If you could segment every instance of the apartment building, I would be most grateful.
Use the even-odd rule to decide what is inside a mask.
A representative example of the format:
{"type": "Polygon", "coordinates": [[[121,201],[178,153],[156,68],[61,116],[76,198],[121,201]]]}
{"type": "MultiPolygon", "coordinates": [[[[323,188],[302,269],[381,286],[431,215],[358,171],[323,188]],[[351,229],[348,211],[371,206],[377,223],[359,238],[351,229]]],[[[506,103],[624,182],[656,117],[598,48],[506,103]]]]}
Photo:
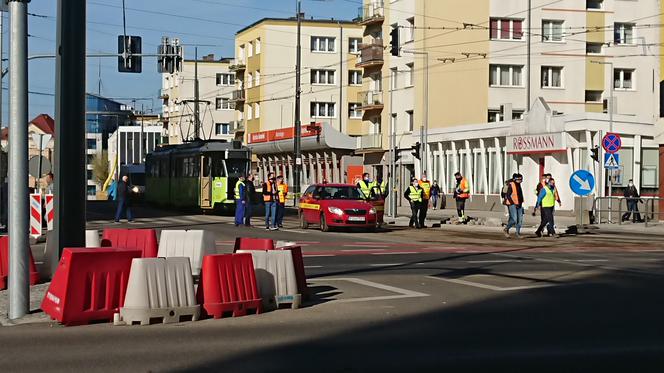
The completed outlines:
{"type": "Polygon", "coordinates": [[[165,136],[170,144],[177,144],[196,138],[207,139],[230,140],[234,139],[235,117],[235,105],[231,99],[235,84],[235,74],[229,70],[232,59],[225,58],[215,59],[214,55],[207,55],[198,60],[184,60],[181,71],[177,71],[172,74],[162,74],[162,84],[161,97],[163,101],[162,113],[165,129],[165,136]],[[195,101],[194,83],[196,76],[196,65],[198,69],[199,101],[195,101]],[[200,124],[200,131],[196,135],[195,124],[195,109],[198,105],[200,124]]]}
{"type": "MultiPolygon", "coordinates": [[[[303,186],[325,180],[332,182],[354,180],[354,175],[349,176],[348,167],[358,162],[352,153],[370,139],[366,137],[369,127],[362,122],[361,102],[357,100],[362,89],[362,68],[356,66],[363,28],[355,22],[330,19],[311,19],[302,15],[301,30],[301,110],[303,165],[303,186]]],[[[263,174],[271,170],[284,175],[288,181],[293,180],[293,142],[295,119],[295,105],[297,22],[295,18],[264,18],[236,33],[236,60],[231,67],[237,78],[236,86],[231,101],[235,104],[236,119],[241,125],[245,141],[257,158],[257,167],[263,174]]]]}
{"type": "MultiPolygon", "coordinates": [[[[525,174],[524,190],[534,190],[539,175],[547,171],[557,177],[565,211],[574,208],[574,196],[568,185],[570,174],[577,169],[588,169],[599,179],[598,197],[607,195],[609,181],[617,192],[632,178],[643,194],[659,194],[659,184],[660,104],[661,59],[660,54],[662,5],[657,0],[613,0],[561,1],[533,0],[530,13],[526,0],[461,1],[457,0],[365,0],[363,18],[365,51],[375,67],[365,66],[364,87],[381,93],[382,105],[363,105],[365,122],[369,127],[379,123],[384,139],[392,137],[400,151],[396,179],[402,188],[410,176],[419,176],[424,170],[449,193],[454,189],[454,173],[459,171],[470,180],[474,197],[471,206],[500,208],[499,193],[503,182],[514,172],[525,174]],[[611,130],[622,135],[621,168],[608,177],[602,164],[591,160],[592,149],[601,145],[602,136],[611,130]],[[388,46],[394,26],[398,30],[401,41],[399,57],[378,53],[388,46]],[[411,145],[422,143],[421,160],[412,157],[411,145]],[[394,83],[387,79],[396,66],[397,78],[394,83]],[[385,92],[378,83],[390,82],[390,92],[385,92]],[[405,70],[407,79],[399,80],[401,68],[405,70]],[[383,124],[395,122],[392,133],[383,124]],[[613,124],[608,112],[612,106],[613,124]],[[403,106],[412,101],[412,109],[403,106]],[[531,148],[522,144],[540,144],[531,148]]],[[[526,192],[526,206],[534,206],[535,194],[526,192]]],[[[390,162],[385,156],[379,166],[390,162]]]]}

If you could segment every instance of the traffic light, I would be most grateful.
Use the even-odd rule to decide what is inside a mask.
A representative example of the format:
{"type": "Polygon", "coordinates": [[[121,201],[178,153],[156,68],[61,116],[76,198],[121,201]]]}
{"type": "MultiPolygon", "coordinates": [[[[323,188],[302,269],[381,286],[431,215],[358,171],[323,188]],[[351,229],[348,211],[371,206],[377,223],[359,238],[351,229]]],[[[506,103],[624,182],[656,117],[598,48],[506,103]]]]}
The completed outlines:
{"type": "Polygon", "coordinates": [[[390,43],[391,45],[390,52],[392,56],[400,56],[400,50],[399,31],[399,27],[397,26],[392,26],[392,29],[390,33],[391,39],[390,43]]]}
{"type": "Polygon", "coordinates": [[[591,157],[595,162],[599,162],[599,148],[600,147],[596,146],[595,147],[591,149],[591,157]]]}
{"type": "Polygon", "coordinates": [[[141,55],[142,51],[142,39],[138,36],[134,36],[118,35],[118,54],[120,55],[118,58],[118,72],[135,73],[142,73],[142,59],[141,55]]]}
{"type": "Polygon", "coordinates": [[[415,142],[417,143],[410,148],[413,150],[412,154],[416,159],[420,160],[421,158],[421,153],[420,155],[421,149],[421,144],[420,142],[415,142]]]}
{"type": "Polygon", "coordinates": [[[400,160],[401,156],[401,155],[399,151],[398,147],[395,147],[394,150],[394,163],[398,162],[400,160]]]}
{"type": "Polygon", "coordinates": [[[162,37],[162,43],[157,47],[158,61],[158,73],[167,73],[172,74],[176,71],[182,71],[183,53],[182,45],[181,47],[178,39],[170,39],[167,37],[162,37]]]}

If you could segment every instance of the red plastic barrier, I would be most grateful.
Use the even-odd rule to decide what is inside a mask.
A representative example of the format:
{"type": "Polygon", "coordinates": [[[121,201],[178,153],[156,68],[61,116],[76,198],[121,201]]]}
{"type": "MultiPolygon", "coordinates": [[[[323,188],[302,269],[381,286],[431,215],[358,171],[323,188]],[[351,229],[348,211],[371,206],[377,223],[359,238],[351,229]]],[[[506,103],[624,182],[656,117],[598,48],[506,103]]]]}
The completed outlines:
{"type": "Polygon", "coordinates": [[[258,290],[254,268],[251,254],[239,254],[207,255],[203,259],[200,282],[197,292],[198,303],[202,305],[202,316],[211,316],[215,319],[230,315],[234,317],[243,316],[249,313],[262,313],[261,299],[258,290]]]}
{"type": "MultiPolygon", "coordinates": [[[[9,272],[9,236],[0,236],[0,290],[3,290],[7,288],[7,283],[9,272]]],[[[37,284],[39,280],[39,274],[36,267],[30,248],[28,246],[29,260],[29,272],[30,284],[33,285],[37,284]]]]}
{"type": "Polygon", "coordinates": [[[235,241],[234,252],[241,250],[271,250],[275,249],[275,244],[272,239],[252,238],[237,237],[235,241]]]}
{"type": "Polygon", "coordinates": [[[104,229],[102,239],[102,246],[105,247],[135,249],[141,250],[143,258],[153,258],[157,257],[158,249],[158,244],[156,232],[154,229],[104,229]]]}
{"type": "Polygon", "coordinates": [[[132,259],[141,257],[141,251],[136,249],[102,248],[92,250],[88,249],[74,249],[68,248],[64,251],[52,281],[41,305],[42,310],[48,314],[54,319],[66,325],[78,325],[87,324],[93,321],[112,321],[114,313],[119,312],[119,308],[123,306],[124,300],[132,259]]]}

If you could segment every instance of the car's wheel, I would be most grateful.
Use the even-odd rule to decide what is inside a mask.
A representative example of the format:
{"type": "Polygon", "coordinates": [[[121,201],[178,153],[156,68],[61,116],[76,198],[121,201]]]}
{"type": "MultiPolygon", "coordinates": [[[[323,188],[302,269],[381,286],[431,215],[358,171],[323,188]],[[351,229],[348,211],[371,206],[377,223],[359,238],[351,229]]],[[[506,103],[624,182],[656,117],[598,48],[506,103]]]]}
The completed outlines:
{"type": "Polygon", "coordinates": [[[327,223],[326,220],[325,214],[323,213],[320,218],[320,227],[322,232],[329,232],[330,230],[330,228],[327,223]]]}
{"type": "Polygon", "coordinates": [[[299,215],[300,223],[300,228],[303,229],[308,229],[309,225],[309,223],[307,222],[304,214],[303,211],[300,211],[299,215]]]}

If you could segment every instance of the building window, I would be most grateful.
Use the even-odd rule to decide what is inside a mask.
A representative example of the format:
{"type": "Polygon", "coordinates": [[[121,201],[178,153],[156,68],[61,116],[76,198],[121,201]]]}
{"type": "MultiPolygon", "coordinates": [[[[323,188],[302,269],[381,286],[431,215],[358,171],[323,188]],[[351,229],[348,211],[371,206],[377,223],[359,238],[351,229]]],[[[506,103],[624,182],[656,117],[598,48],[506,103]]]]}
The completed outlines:
{"type": "Polygon", "coordinates": [[[502,121],[502,115],[500,110],[493,109],[489,109],[488,112],[488,121],[489,123],[498,122],[502,121]]]}
{"type": "Polygon", "coordinates": [[[216,76],[216,85],[226,86],[230,86],[234,85],[235,81],[235,74],[231,73],[217,73],[216,76]]]}
{"type": "Polygon", "coordinates": [[[335,85],[335,70],[326,70],[312,69],[311,72],[311,84],[322,85],[335,85]]]}
{"type": "Polygon", "coordinates": [[[397,88],[398,69],[395,67],[390,69],[390,89],[392,90],[396,90],[397,88]]]}
{"type": "Polygon", "coordinates": [[[87,149],[90,150],[96,150],[97,148],[97,143],[96,139],[87,139],[87,149]]]}
{"type": "Polygon", "coordinates": [[[254,114],[254,118],[259,119],[260,117],[260,103],[255,103],[254,106],[255,104],[254,114]]]}
{"type": "Polygon", "coordinates": [[[563,67],[541,66],[541,79],[542,83],[541,88],[560,88],[563,86],[562,81],[562,73],[563,67]]]}
{"type": "Polygon", "coordinates": [[[349,73],[349,84],[352,85],[362,85],[362,71],[360,70],[350,70],[349,73]]]}
{"type": "Polygon", "coordinates": [[[245,58],[245,46],[243,45],[239,47],[238,54],[238,61],[242,63],[244,62],[245,58]]]}
{"type": "Polygon", "coordinates": [[[618,69],[614,69],[614,89],[621,89],[630,90],[634,88],[634,69],[622,69],[616,68],[618,69]]]}
{"type": "Polygon", "coordinates": [[[407,73],[406,86],[409,87],[413,86],[414,84],[414,64],[412,63],[410,63],[406,65],[407,67],[407,73]]]}
{"type": "Polygon", "coordinates": [[[523,66],[519,65],[490,65],[490,86],[495,87],[522,87],[522,74],[523,66]]]}
{"type": "Polygon", "coordinates": [[[522,20],[512,19],[508,19],[492,18],[490,21],[490,39],[495,40],[523,40],[523,29],[522,20]]]}
{"type": "Polygon", "coordinates": [[[524,118],[524,113],[526,113],[522,110],[513,110],[512,113],[512,120],[523,120],[524,118]]]}
{"type": "Polygon", "coordinates": [[[86,170],[87,178],[87,180],[93,180],[93,170],[86,170]]]}
{"type": "Polygon", "coordinates": [[[646,188],[657,188],[659,185],[659,149],[642,149],[642,156],[641,183],[641,187],[646,188]]]}
{"type": "Polygon", "coordinates": [[[602,97],[603,91],[586,90],[585,93],[585,102],[590,102],[595,103],[600,102],[602,101],[602,97]]]}
{"type": "Polygon", "coordinates": [[[259,70],[256,70],[254,74],[254,86],[256,86],[260,85],[260,80],[261,74],[259,70]]]}
{"type": "Polygon", "coordinates": [[[601,54],[602,52],[603,43],[593,43],[589,42],[587,43],[586,44],[586,54],[601,54]]]}
{"type": "Polygon", "coordinates": [[[414,113],[411,109],[410,111],[406,111],[406,113],[408,121],[408,130],[411,132],[415,131],[414,130],[414,113]]]}
{"type": "Polygon", "coordinates": [[[415,33],[415,19],[416,18],[412,17],[405,20],[407,21],[406,32],[406,38],[405,42],[412,42],[414,41],[415,33]]]}
{"type": "Polygon", "coordinates": [[[247,120],[252,120],[253,118],[253,108],[252,104],[247,104],[246,114],[247,120]]]}
{"type": "Polygon", "coordinates": [[[234,110],[235,108],[234,103],[230,102],[230,98],[225,98],[217,97],[215,100],[215,106],[216,110],[234,110]]]}
{"type": "Polygon", "coordinates": [[[259,38],[257,38],[255,42],[255,53],[256,55],[261,53],[261,39],[259,38]]]}
{"type": "Polygon", "coordinates": [[[254,74],[250,73],[248,74],[247,75],[247,83],[246,81],[247,88],[252,88],[253,86],[253,75],[254,74]]]}
{"type": "Polygon", "coordinates": [[[359,103],[349,103],[349,118],[352,119],[361,119],[362,117],[361,104],[359,103]]]}
{"type": "Polygon", "coordinates": [[[94,185],[88,185],[87,188],[87,195],[90,196],[96,196],[96,186],[94,185]]]}
{"type": "Polygon", "coordinates": [[[247,45],[247,57],[252,57],[254,53],[254,47],[253,42],[249,42],[247,45]]]}
{"type": "Polygon", "coordinates": [[[335,37],[327,37],[311,36],[311,52],[335,52],[335,37]]]}
{"type": "Polygon", "coordinates": [[[592,10],[599,10],[603,9],[603,0],[586,0],[586,8],[592,10]]]}
{"type": "Polygon", "coordinates": [[[360,38],[349,38],[349,53],[352,54],[359,54],[360,52],[360,44],[362,43],[362,39],[360,38]]]}
{"type": "Polygon", "coordinates": [[[216,123],[215,126],[215,134],[218,135],[226,135],[230,133],[230,127],[229,123],[216,123]]]}
{"type": "Polygon", "coordinates": [[[614,44],[634,44],[634,32],[635,24],[629,23],[614,23],[614,44]]]}
{"type": "Polygon", "coordinates": [[[310,114],[311,118],[335,118],[335,103],[331,102],[311,102],[311,110],[310,114]]]}
{"type": "Polygon", "coordinates": [[[553,20],[542,20],[542,42],[559,42],[563,41],[563,21],[553,20]]]}

